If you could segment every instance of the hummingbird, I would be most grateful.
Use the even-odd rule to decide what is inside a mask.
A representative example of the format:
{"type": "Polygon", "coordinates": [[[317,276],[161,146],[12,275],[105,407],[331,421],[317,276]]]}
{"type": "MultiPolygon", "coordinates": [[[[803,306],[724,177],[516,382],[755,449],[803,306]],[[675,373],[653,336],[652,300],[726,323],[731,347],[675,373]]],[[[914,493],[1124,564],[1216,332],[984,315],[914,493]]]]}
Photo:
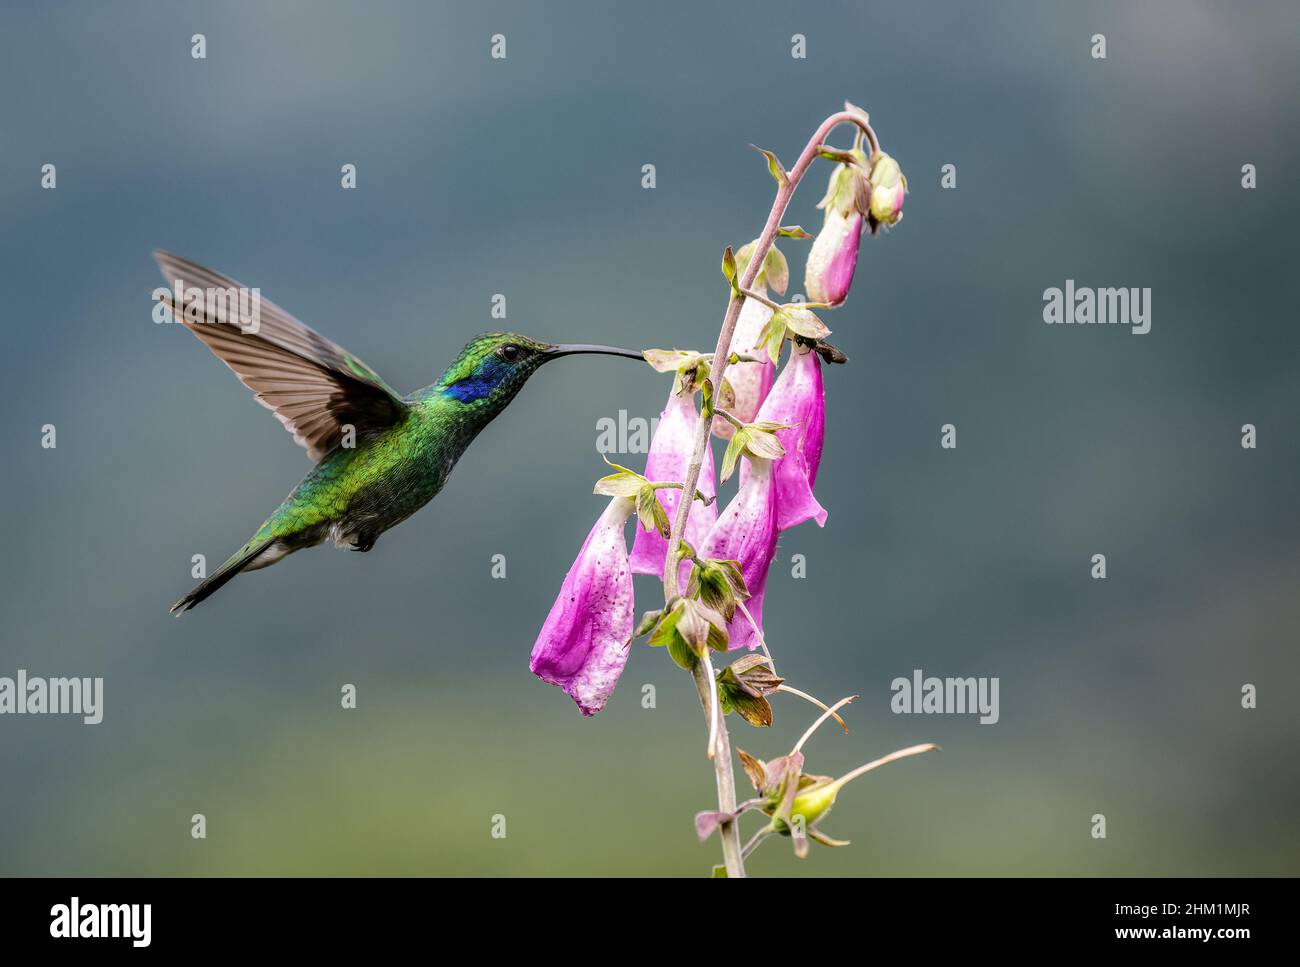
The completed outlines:
{"type": "Polygon", "coordinates": [[[175,294],[159,288],[154,294],[176,320],[196,335],[280,421],[316,464],[240,549],[169,609],[176,616],[205,600],[241,572],[264,568],[299,550],[329,541],[340,547],[366,553],[383,533],[406,519],[440,492],[454,466],[477,436],[515,398],[529,377],[548,361],[572,354],[603,354],[643,360],[641,352],[602,345],[545,343],[510,332],[486,332],[471,340],[435,383],[402,396],[360,359],[258,295],[256,327],[230,309],[236,293],[249,291],[225,276],[168,252],[154,251],[154,257],[175,294]],[[188,298],[193,289],[229,294],[227,299],[188,298]]]}

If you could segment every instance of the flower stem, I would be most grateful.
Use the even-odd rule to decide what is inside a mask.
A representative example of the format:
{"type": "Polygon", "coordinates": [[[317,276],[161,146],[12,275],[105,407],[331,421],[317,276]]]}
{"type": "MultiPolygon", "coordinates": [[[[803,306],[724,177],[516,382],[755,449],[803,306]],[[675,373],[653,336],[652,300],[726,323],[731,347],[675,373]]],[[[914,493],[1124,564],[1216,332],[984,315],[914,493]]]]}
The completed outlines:
{"type": "MultiPolygon", "coordinates": [[[[879,144],[865,114],[855,109],[847,109],[832,115],[822,122],[779,187],[768,217],[740,281],[740,288],[750,291],[781,226],[781,220],[795,191],[829,133],[841,124],[853,124],[865,135],[875,153],[879,144]]],[[[733,768],[726,722],[718,722],[716,740],[711,746],[717,783],[719,811],[733,814],[736,803],[733,768]]],[[[679,594],[678,565],[679,548],[694,501],[681,500],[678,504],[671,527],[663,579],[666,602],[679,594]]],[[[744,296],[737,297],[733,288],[714,352],[710,376],[715,388],[721,385],[744,296]]],[[[719,825],[728,878],[744,878],[745,872],[737,822],[733,820],[719,825]]],[[[702,413],[698,424],[693,452],[683,484],[684,493],[693,493],[698,482],[705,451],[709,444],[711,418],[702,413]]],[[[715,721],[712,714],[716,685],[711,664],[706,654],[693,671],[699,695],[711,728],[715,721]]]]}

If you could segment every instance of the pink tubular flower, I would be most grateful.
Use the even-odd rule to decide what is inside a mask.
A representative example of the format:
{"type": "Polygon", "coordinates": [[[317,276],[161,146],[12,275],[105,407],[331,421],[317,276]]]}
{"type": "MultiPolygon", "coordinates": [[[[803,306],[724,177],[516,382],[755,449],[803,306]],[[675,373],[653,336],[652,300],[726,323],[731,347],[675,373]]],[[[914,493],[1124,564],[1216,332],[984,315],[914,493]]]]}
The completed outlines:
{"type": "MultiPolygon", "coordinates": [[[[683,482],[692,455],[699,418],[692,393],[679,393],[675,382],[654,435],[647,458],[644,476],[651,482],[683,482]]],[[[668,541],[656,530],[646,530],[638,525],[630,559],[632,573],[663,575],[668,541]]],[[[697,502],[691,511],[685,534],[686,541],[697,549],[718,516],[716,503],[697,502]]],[[[696,489],[709,498],[716,496],[712,448],[707,446],[696,489]]],[[[678,489],[665,488],[657,491],[656,496],[672,521],[682,492],[678,489]]]]}
{"type": "MultiPolygon", "coordinates": [[[[766,356],[762,346],[758,344],[760,336],[774,310],[755,299],[746,299],[741,308],[733,335],[731,346],[733,352],[763,357],[761,362],[739,361],[727,368],[725,376],[735,393],[735,399],[727,409],[743,422],[752,422],[773,384],[776,367],[766,356]]],[[[730,439],[734,427],[722,417],[716,417],[713,424],[713,434],[723,439],[730,439]]],[[[766,296],[766,286],[756,282],[755,290],[766,296]]]]}
{"type": "Polygon", "coordinates": [[[863,215],[855,208],[843,214],[832,204],[827,207],[823,226],[810,249],[806,265],[805,288],[809,300],[837,307],[846,300],[852,284],[858,258],[859,245],[864,225],[863,215]]]}
{"type": "MultiPolygon", "coordinates": [[[[744,603],[756,623],[761,627],[763,599],[767,574],[775,553],[777,540],[775,490],[773,483],[773,460],[754,459],[735,496],[722,513],[697,552],[700,557],[738,561],[750,596],[744,603]]],[[[748,620],[738,608],[728,625],[729,650],[742,647],[757,648],[760,642],[748,620]]]]}
{"type": "Polygon", "coordinates": [[[592,529],[565,578],[559,594],[533,647],[530,662],[531,671],[543,680],[561,687],[577,704],[583,715],[590,716],[601,710],[619,679],[628,657],[628,643],[633,631],[633,588],[623,527],[636,506],[630,498],[613,498],[592,529]]]}
{"type": "MultiPolygon", "coordinates": [[[[774,461],[773,473],[777,531],[784,531],[813,518],[823,527],[828,515],[812,492],[819,467],[824,438],[825,401],[822,376],[818,354],[807,346],[794,342],[788,360],[759,413],[758,419],[787,425],[787,429],[775,431],[786,453],[774,461]]],[[[751,468],[742,467],[742,487],[751,468]]]]}

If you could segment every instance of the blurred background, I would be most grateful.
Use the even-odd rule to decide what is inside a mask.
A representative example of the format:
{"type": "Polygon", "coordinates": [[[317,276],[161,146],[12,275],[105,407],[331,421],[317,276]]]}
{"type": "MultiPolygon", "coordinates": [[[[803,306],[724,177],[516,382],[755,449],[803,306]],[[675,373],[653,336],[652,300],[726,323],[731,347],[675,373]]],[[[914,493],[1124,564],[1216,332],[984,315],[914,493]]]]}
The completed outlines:
{"type": "MultiPolygon", "coordinates": [[[[179,621],[166,608],[191,586],[191,554],[223,561],[310,468],[302,450],[192,335],[150,320],[156,246],[233,275],[358,354],[404,391],[432,382],[505,293],[510,328],[544,339],[711,350],[726,302],[719,253],[758,234],[774,189],[753,141],[791,163],[818,122],[847,99],[864,106],[912,185],[903,224],[864,245],[851,301],[826,318],[852,362],[827,373],[828,439],[818,489],[830,522],[786,533],[769,584],[765,625],[784,676],[827,700],[854,693],[849,736],[826,728],[808,746],[810,770],[830,775],[916,741],[939,741],[945,751],[888,767],[851,785],[822,828],[854,845],[796,861],[783,840],[756,853],[751,872],[772,875],[1300,873],[1297,683],[1300,553],[1295,241],[1298,67],[1295,6],[1284,3],[923,4],[285,3],[81,3],[6,8],[0,40],[0,266],[6,291],[1,675],[104,676],[104,723],[90,728],[71,716],[0,716],[0,872],[8,874],[706,874],[720,851],[693,838],[692,815],[715,802],[702,718],[691,682],[662,652],[637,645],[608,710],[591,720],[528,671],[528,651],[577,548],[599,511],[597,420],[657,416],[668,379],[615,360],[568,360],[543,369],[462,461],[441,497],[362,556],[321,548],[237,581],[179,621]],[[1043,325],[1042,292],[1066,282],[1152,288],[1153,331],[1043,325]],[[999,677],[1001,719],[891,714],[889,682],[919,668],[929,675],[999,677]],[[1107,554],[1108,580],[1089,579],[1092,554],[1107,554]],[[357,164],[358,190],[340,190],[342,164],[357,164]],[[941,424],[958,426],[957,450],[939,448],[941,424]],[[342,684],[358,686],[358,709],[340,709],[342,684]],[[1258,426],[1258,449],[1240,447],[1241,424],[1258,426]],[[1258,709],[1241,709],[1243,683],[1259,687],[1258,709]],[[39,187],[44,163],[57,164],[57,190],[39,187]],[[192,34],[206,34],[207,60],[190,58],[192,34]],[[57,450],[38,445],[44,423],[57,425],[57,450]],[[207,840],[190,838],[192,814],[207,816],[207,840]],[[1107,59],[1090,58],[1092,34],[1107,35],[1107,59]],[[1240,187],[1244,163],[1258,166],[1258,189],[1240,187]],[[488,57],[494,33],[507,37],[506,60],[488,57]],[[791,59],[792,34],[807,37],[807,59],[791,59]],[[943,164],[957,166],[957,188],[939,187],[943,164]],[[1107,839],[1090,836],[1093,814],[1107,816],[1107,839]]],[[[815,710],[782,696],[770,732],[732,721],[734,744],[766,759],[789,749],[815,710]]],[[[828,164],[820,164],[784,219],[816,230],[828,164]]],[[[799,292],[806,243],[784,242],[799,292]]],[[[638,609],[654,607],[655,582],[638,584],[638,609]]]]}

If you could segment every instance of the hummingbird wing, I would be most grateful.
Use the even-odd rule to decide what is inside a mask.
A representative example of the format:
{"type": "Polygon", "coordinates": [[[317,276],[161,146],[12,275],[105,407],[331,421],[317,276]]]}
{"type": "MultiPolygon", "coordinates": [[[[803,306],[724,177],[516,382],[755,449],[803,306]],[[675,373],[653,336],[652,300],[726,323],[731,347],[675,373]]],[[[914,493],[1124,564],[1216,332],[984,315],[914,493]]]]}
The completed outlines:
{"type": "Polygon", "coordinates": [[[353,425],[357,434],[390,426],[404,417],[410,406],[372,369],[361,360],[267,300],[259,300],[256,326],[240,319],[239,292],[249,292],[234,280],[173,254],[157,250],[153,254],[169,286],[179,287],[183,304],[175,305],[175,291],[159,298],[179,321],[211,349],[277,418],[316,462],[341,442],[344,426],[353,425]],[[205,291],[205,298],[195,303],[185,299],[185,290],[196,287],[205,291]],[[224,298],[206,298],[206,294],[219,290],[233,294],[224,298]]]}

